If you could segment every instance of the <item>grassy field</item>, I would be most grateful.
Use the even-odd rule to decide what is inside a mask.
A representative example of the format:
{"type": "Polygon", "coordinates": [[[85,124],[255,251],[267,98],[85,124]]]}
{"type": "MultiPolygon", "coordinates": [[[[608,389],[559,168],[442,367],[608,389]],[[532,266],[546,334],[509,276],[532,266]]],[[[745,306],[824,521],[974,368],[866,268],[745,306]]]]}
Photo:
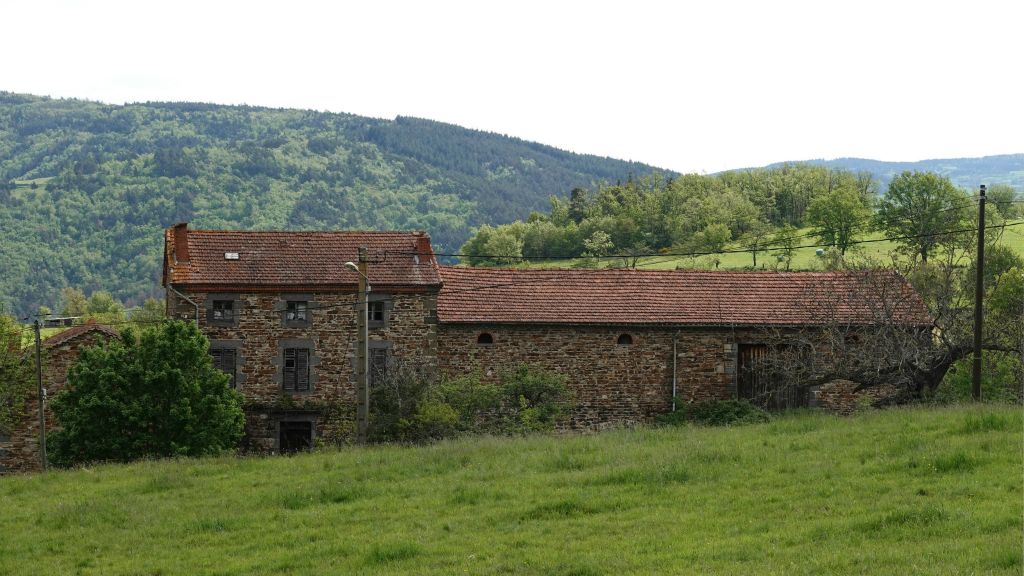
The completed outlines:
{"type": "MultiPolygon", "coordinates": [[[[712,256],[684,257],[660,256],[642,258],[637,266],[645,269],[674,269],[678,268],[721,269],[740,269],[753,266],[751,253],[743,253],[729,253],[712,256]]],[[[873,232],[860,239],[873,241],[856,245],[848,252],[848,256],[866,258],[882,262],[891,262],[890,253],[897,247],[896,243],[885,240],[881,232],[873,232]]],[[[792,270],[809,270],[822,269],[821,257],[816,255],[816,248],[807,247],[795,251],[790,266],[792,270]]],[[[1024,224],[1004,229],[1000,242],[1016,250],[1019,254],[1024,255],[1024,224]]],[[[758,254],[758,268],[773,269],[782,265],[778,264],[775,255],[775,251],[758,254]]],[[[549,268],[570,267],[574,264],[574,260],[531,262],[530,267],[542,267],[549,268]]],[[[809,246],[821,243],[815,238],[810,236],[811,228],[804,228],[797,231],[799,245],[809,246]]],[[[601,259],[604,265],[622,266],[622,259],[601,259]]],[[[743,248],[738,243],[725,248],[729,251],[743,248]]]]}
{"type": "Polygon", "coordinates": [[[767,424],[729,429],[694,428],[621,430],[583,436],[467,439],[422,447],[351,448],[299,457],[157,462],[0,479],[0,574],[556,574],[1021,574],[1022,564],[1022,416],[1019,407],[984,407],[900,409],[845,418],[806,413],[785,416],[767,424]]]}

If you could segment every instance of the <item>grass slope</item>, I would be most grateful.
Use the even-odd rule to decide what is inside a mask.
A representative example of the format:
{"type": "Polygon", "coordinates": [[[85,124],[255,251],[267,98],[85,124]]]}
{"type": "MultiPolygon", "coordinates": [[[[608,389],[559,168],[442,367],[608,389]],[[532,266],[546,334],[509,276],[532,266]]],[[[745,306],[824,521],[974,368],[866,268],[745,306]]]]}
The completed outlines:
{"type": "MultiPolygon", "coordinates": [[[[734,252],[710,256],[653,256],[640,259],[638,267],[642,269],[659,270],[669,270],[678,268],[695,269],[742,269],[752,267],[753,261],[750,252],[734,252]]],[[[857,239],[871,241],[853,246],[847,253],[848,258],[866,258],[883,263],[892,261],[890,255],[899,245],[884,239],[882,232],[872,232],[857,239]]],[[[808,247],[795,250],[790,266],[791,270],[820,270],[823,266],[813,247],[808,247]]],[[[999,242],[1024,256],[1024,224],[1004,229],[999,242]]],[[[758,269],[783,269],[776,259],[777,249],[758,253],[758,269]]],[[[539,268],[558,268],[571,267],[581,261],[573,260],[532,261],[528,266],[539,268]]],[[[807,227],[797,230],[799,246],[815,246],[822,242],[811,236],[811,228],[807,227]]],[[[623,266],[623,258],[604,258],[600,260],[602,266],[623,266]]],[[[725,250],[738,250],[746,248],[739,243],[734,243],[725,250]]]]}
{"type": "Polygon", "coordinates": [[[745,574],[1020,574],[1022,566],[1022,421],[1020,408],[982,407],[895,410],[842,418],[819,414],[794,414],[766,424],[733,429],[640,429],[583,436],[467,439],[423,447],[376,447],[283,458],[156,462],[0,479],[0,574],[561,574],[570,575],[680,573],[745,574]]]}

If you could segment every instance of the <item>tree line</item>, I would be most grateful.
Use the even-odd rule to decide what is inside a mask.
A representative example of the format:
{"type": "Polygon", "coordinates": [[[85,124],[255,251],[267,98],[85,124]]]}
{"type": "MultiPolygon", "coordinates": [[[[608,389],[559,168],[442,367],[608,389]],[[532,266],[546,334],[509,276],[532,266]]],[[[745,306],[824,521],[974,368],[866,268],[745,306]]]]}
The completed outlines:
{"type": "MultiPolygon", "coordinates": [[[[842,256],[871,230],[880,230],[925,261],[943,241],[942,232],[970,227],[976,208],[971,194],[953,185],[947,178],[931,173],[905,172],[895,177],[881,196],[877,178],[869,173],[805,164],[791,164],[776,168],[730,172],[716,175],[650,176],[592,189],[574,188],[566,200],[552,196],[547,213],[534,212],[526,219],[499,226],[482,225],[459,251],[464,263],[472,265],[508,265],[552,259],[590,259],[620,256],[624,265],[636,265],[638,256],[660,253],[712,253],[730,246],[751,252],[751,266],[758,266],[757,256],[770,246],[784,253],[797,246],[797,228],[808,226],[815,241],[833,248],[842,256]]],[[[1011,186],[994,185],[989,194],[993,223],[1022,217],[1021,197],[1011,186]]]]}

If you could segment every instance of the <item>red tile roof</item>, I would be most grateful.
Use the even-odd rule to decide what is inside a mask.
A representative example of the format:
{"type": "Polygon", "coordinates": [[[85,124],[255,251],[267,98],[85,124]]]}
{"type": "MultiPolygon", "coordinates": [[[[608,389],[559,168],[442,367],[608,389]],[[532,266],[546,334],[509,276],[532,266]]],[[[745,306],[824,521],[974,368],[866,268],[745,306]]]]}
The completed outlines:
{"type": "Polygon", "coordinates": [[[43,347],[49,348],[62,345],[74,339],[94,331],[110,337],[115,338],[119,336],[118,331],[108,326],[102,325],[91,321],[85,324],[77,325],[62,331],[47,338],[41,343],[43,347]]]}
{"type": "Polygon", "coordinates": [[[686,325],[696,326],[723,325],[771,326],[820,325],[835,322],[846,324],[871,324],[885,321],[917,325],[932,324],[922,299],[899,273],[885,270],[840,272],[700,271],[647,271],[627,269],[596,270],[570,269],[503,269],[440,267],[444,286],[438,297],[438,319],[445,323],[519,323],[686,325]]]}
{"type": "Polygon", "coordinates": [[[368,275],[372,286],[438,286],[440,282],[428,236],[421,232],[323,231],[258,231],[186,230],[181,225],[165,230],[164,284],[244,287],[248,286],[285,287],[356,286],[358,278],[357,273],[347,268],[344,263],[358,261],[358,247],[367,246],[371,262],[368,275]],[[183,237],[187,239],[187,252],[175,251],[175,241],[183,237]],[[226,253],[237,253],[238,259],[226,259],[226,253]]]}

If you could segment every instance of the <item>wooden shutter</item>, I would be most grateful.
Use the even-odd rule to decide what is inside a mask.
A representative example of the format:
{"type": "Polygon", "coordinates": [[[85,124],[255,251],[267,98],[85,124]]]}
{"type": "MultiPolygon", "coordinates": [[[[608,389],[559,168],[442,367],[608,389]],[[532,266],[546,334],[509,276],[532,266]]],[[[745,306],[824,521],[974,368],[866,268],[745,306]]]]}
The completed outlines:
{"type": "Polygon", "coordinates": [[[282,386],[284,390],[292,391],[296,389],[296,349],[292,348],[284,349],[282,373],[282,386]]]}
{"type": "Polygon", "coordinates": [[[308,391],[310,387],[309,384],[309,349],[295,349],[295,391],[308,391]]]}
{"type": "Polygon", "coordinates": [[[228,374],[230,378],[230,385],[233,389],[236,384],[236,351],[232,349],[214,349],[210,351],[214,367],[228,374]]]}

